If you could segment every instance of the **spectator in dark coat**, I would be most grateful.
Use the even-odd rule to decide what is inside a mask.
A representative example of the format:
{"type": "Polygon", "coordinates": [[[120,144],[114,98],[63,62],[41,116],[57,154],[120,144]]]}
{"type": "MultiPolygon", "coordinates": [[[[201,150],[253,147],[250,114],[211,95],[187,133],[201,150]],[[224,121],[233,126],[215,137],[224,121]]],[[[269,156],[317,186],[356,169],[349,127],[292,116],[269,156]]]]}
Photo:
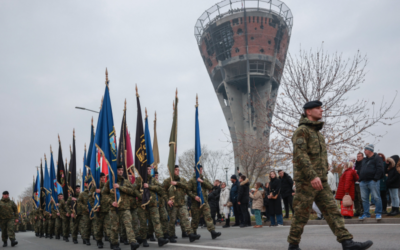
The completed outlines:
{"type": "Polygon", "coordinates": [[[239,204],[242,215],[243,220],[241,224],[240,225],[241,228],[251,226],[250,215],[248,210],[249,206],[249,184],[250,186],[249,180],[245,175],[241,175],[239,180],[240,182],[239,190],[238,195],[238,204],[239,204]]]}
{"type": "MultiPolygon", "coordinates": [[[[354,206],[356,213],[353,215],[356,217],[361,216],[364,212],[362,203],[361,192],[359,182],[358,180],[355,184],[355,193],[354,206]]],[[[354,169],[357,173],[359,177],[361,173],[362,161],[364,157],[364,154],[361,152],[360,151],[357,155],[357,158],[354,169]]]]}
{"type": "MultiPolygon", "coordinates": [[[[232,186],[230,192],[230,201],[232,202],[233,206],[233,210],[235,218],[235,224],[232,226],[238,226],[240,225],[242,220],[242,216],[239,205],[238,204],[238,198],[237,200],[239,189],[239,183],[236,175],[232,175],[231,178],[232,186]]],[[[228,224],[226,225],[229,225],[229,221],[228,224]]]]}
{"type": "Polygon", "coordinates": [[[264,190],[264,194],[265,194],[264,200],[264,204],[265,210],[264,214],[266,217],[267,218],[263,221],[266,222],[270,221],[269,213],[268,206],[269,208],[269,203],[268,196],[270,192],[269,191],[269,184],[270,183],[266,182],[264,188],[263,186],[264,190]]]}
{"type": "Polygon", "coordinates": [[[281,181],[281,195],[284,203],[286,215],[285,214],[285,218],[289,218],[289,207],[292,212],[293,215],[294,213],[293,207],[292,205],[293,197],[292,195],[293,181],[290,175],[289,175],[282,170],[279,170],[278,172],[279,178],[281,181]]]}
{"type": "Polygon", "coordinates": [[[275,172],[276,171],[271,171],[269,176],[270,180],[269,187],[270,194],[268,195],[269,203],[269,211],[271,223],[270,227],[271,226],[283,226],[282,209],[282,200],[280,192],[281,190],[281,181],[277,176],[275,172]],[[273,197],[278,197],[274,200],[273,197]]]}
{"type": "Polygon", "coordinates": [[[394,216],[400,213],[399,210],[399,202],[398,189],[400,186],[400,174],[396,168],[398,165],[399,160],[399,156],[398,155],[394,155],[387,159],[388,165],[386,172],[387,172],[388,176],[387,182],[386,184],[390,194],[392,205],[392,209],[391,213],[388,214],[388,216],[394,216]]]}
{"type": "Polygon", "coordinates": [[[211,216],[213,220],[214,226],[216,223],[216,222],[215,218],[219,209],[219,205],[220,193],[221,190],[219,186],[219,182],[217,179],[214,183],[214,185],[211,191],[208,195],[208,203],[210,207],[210,210],[211,216]]]}

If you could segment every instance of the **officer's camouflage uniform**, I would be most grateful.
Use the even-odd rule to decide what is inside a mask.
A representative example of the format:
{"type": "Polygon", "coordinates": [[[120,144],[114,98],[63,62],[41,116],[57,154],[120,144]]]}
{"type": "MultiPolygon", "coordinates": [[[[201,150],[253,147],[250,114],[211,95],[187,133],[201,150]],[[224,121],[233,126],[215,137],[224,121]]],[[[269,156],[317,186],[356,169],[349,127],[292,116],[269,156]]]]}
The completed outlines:
{"type": "Polygon", "coordinates": [[[43,218],[44,220],[43,210],[40,208],[39,210],[38,208],[37,219],[38,217],[37,222],[38,230],[40,235],[42,236],[44,234],[43,225],[43,218]]]}
{"type": "Polygon", "coordinates": [[[47,233],[51,236],[55,234],[55,226],[56,218],[58,217],[57,215],[57,211],[54,203],[52,201],[51,206],[51,216],[49,222],[49,227],[47,233]]]}
{"type": "MultiPolygon", "coordinates": [[[[60,215],[56,223],[58,222],[58,224],[56,226],[56,230],[59,232],[61,232],[61,224],[62,226],[62,232],[64,237],[68,237],[69,235],[69,217],[66,216],[67,213],[69,213],[69,209],[66,202],[65,202],[64,199],[60,200],[59,199],[59,204],[58,208],[60,215]]],[[[57,232],[56,233],[57,235],[57,232]]]]}
{"type": "Polygon", "coordinates": [[[109,204],[111,205],[109,214],[110,214],[111,231],[110,240],[113,245],[117,245],[118,241],[119,223],[123,223],[126,229],[128,239],[130,243],[136,243],[135,235],[132,226],[132,220],[130,212],[130,204],[129,195],[133,195],[133,187],[129,181],[118,175],[117,180],[118,185],[119,183],[120,199],[118,207],[118,213],[112,203],[115,202],[114,195],[115,197],[114,190],[111,193],[110,190],[109,181],[106,182],[103,189],[102,194],[109,195],[110,197],[109,204]]]}
{"type": "MultiPolygon", "coordinates": [[[[94,225],[94,232],[95,238],[97,241],[101,241],[104,233],[104,231],[108,237],[111,234],[109,214],[110,208],[110,203],[111,203],[109,195],[104,194],[102,190],[101,192],[100,199],[100,208],[99,212],[96,212],[95,215],[93,223],[94,225]]],[[[92,187],[89,193],[89,200],[92,207],[93,209],[94,207],[94,197],[96,189],[96,186],[92,186],[92,187]]],[[[100,183],[100,188],[98,189],[103,190],[104,184],[105,183],[100,183]]]]}
{"type": "Polygon", "coordinates": [[[319,132],[323,126],[323,122],[315,122],[311,121],[302,114],[299,125],[292,138],[294,153],[293,152],[294,180],[296,183],[296,193],[293,201],[294,215],[292,221],[288,242],[297,246],[300,242],[304,227],[309,219],[313,201],[314,201],[321,211],[332,231],[337,237],[337,241],[342,242],[343,240],[352,239],[353,237],[344,226],[344,220],[334,200],[332,192],[327,182],[328,161],[325,140],[324,136],[319,132]],[[322,191],[318,191],[313,188],[310,182],[316,177],[320,177],[323,187],[322,191]]]}
{"type": "MultiPolygon", "coordinates": [[[[168,215],[165,206],[166,198],[168,197],[164,196],[158,196],[158,208],[161,226],[161,228],[164,234],[168,234],[168,215]]],[[[148,234],[149,234],[153,235],[154,231],[154,227],[152,222],[150,221],[149,220],[148,230],[148,234]]],[[[155,180],[155,178],[152,179],[155,180]]],[[[166,191],[164,190],[163,190],[164,192],[166,191]]],[[[182,226],[181,229],[183,228],[182,226]]]]}
{"type": "Polygon", "coordinates": [[[39,217],[38,219],[39,209],[34,209],[31,213],[33,224],[34,230],[36,235],[39,235],[40,232],[39,231],[38,223],[39,217]]]}
{"type": "MultiPolygon", "coordinates": [[[[134,232],[137,238],[139,235],[139,227],[138,208],[138,203],[135,194],[133,196],[129,196],[130,204],[130,211],[132,219],[132,227],[134,232]]],[[[120,227],[121,233],[121,238],[123,239],[127,238],[126,231],[125,227],[121,225],[121,229],[120,227]]],[[[135,190],[136,187],[136,183],[133,184],[133,189],[135,190]]]]}
{"type": "Polygon", "coordinates": [[[43,227],[43,231],[46,235],[47,236],[48,236],[48,232],[50,219],[50,214],[46,211],[44,211],[43,214],[44,214],[43,227]]]}
{"type": "Polygon", "coordinates": [[[171,186],[171,178],[167,178],[163,183],[162,186],[168,195],[168,199],[174,201],[172,209],[168,207],[170,219],[169,222],[168,229],[170,237],[175,236],[175,224],[177,216],[179,214],[180,222],[180,226],[183,227],[187,234],[192,234],[193,232],[190,222],[188,219],[188,211],[186,207],[185,200],[185,188],[183,188],[187,183],[185,179],[181,177],[175,175],[174,180],[180,183],[180,186],[171,186]]]}
{"type": "Polygon", "coordinates": [[[75,214],[75,218],[72,218],[71,216],[71,221],[73,224],[71,229],[72,233],[72,236],[73,240],[77,240],[77,238],[80,222],[82,218],[82,211],[79,209],[78,204],[79,194],[77,194],[76,191],[73,195],[68,198],[67,203],[67,207],[69,208],[69,212],[67,213],[71,214],[73,213],[75,214]],[[73,203],[72,197],[76,198],[77,200],[74,202],[73,203]]]}
{"type": "Polygon", "coordinates": [[[7,199],[3,198],[0,201],[0,226],[2,234],[2,241],[5,242],[7,241],[7,235],[10,240],[15,240],[14,225],[16,219],[18,219],[18,212],[16,204],[11,200],[8,197],[7,199]]]}
{"type": "Polygon", "coordinates": [[[89,191],[86,187],[84,191],[80,193],[77,203],[78,214],[82,215],[81,216],[80,224],[79,225],[79,229],[82,236],[82,239],[88,240],[90,239],[91,227],[91,221],[89,217],[89,210],[88,205],[89,195],[89,191]]]}
{"type": "MultiPolygon", "coordinates": [[[[200,205],[200,203],[194,199],[197,195],[197,179],[195,174],[188,182],[186,186],[187,191],[188,195],[191,199],[191,209],[192,219],[191,223],[194,233],[196,233],[201,216],[203,216],[207,226],[207,230],[211,232],[215,229],[211,215],[210,208],[208,202],[208,190],[212,190],[213,186],[208,180],[203,178],[203,175],[200,175],[200,178],[204,181],[201,183],[201,187],[203,195],[204,200],[204,204],[200,205]]],[[[181,185],[180,183],[177,185],[181,185]]]]}

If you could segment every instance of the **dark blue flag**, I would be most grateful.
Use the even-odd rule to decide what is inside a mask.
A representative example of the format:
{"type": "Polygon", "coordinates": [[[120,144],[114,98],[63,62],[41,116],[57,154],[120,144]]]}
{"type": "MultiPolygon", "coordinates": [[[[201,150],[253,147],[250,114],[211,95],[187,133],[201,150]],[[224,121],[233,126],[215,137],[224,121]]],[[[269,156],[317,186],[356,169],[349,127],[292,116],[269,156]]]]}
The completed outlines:
{"type": "Polygon", "coordinates": [[[40,206],[40,194],[41,196],[40,188],[41,184],[40,186],[40,179],[39,170],[37,170],[37,176],[34,188],[34,197],[33,197],[35,205],[36,205],[36,208],[39,208],[40,206]]]}
{"type": "Polygon", "coordinates": [[[51,207],[50,207],[52,195],[51,190],[51,182],[47,166],[47,161],[45,157],[45,166],[44,181],[44,185],[43,185],[45,196],[45,211],[51,213],[51,207]]]}
{"type": "MultiPolygon", "coordinates": [[[[153,167],[154,161],[153,151],[152,148],[151,137],[150,135],[148,121],[147,113],[146,111],[145,126],[145,144],[146,150],[147,164],[152,167],[153,167]]],[[[154,178],[154,168],[152,168],[151,174],[154,178]]]]}
{"type": "MultiPolygon", "coordinates": [[[[202,155],[201,151],[200,134],[199,124],[198,115],[198,105],[196,100],[196,105],[195,124],[195,168],[196,178],[197,180],[200,176],[199,168],[201,156],[202,155]]],[[[201,187],[201,183],[197,181],[197,196],[200,197],[201,201],[201,204],[199,205],[203,205],[204,203],[204,199],[201,187]]]]}
{"type": "MultiPolygon", "coordinates": [[[[51,152],[50,165],[50,174],[51,186],[52,198],[55,203],[58,203],[58,190],[59,186],[57,180],[57,179],[54,162],[53,157],[53,153],[50,147],[51,152]]],[[[61,191],[62,193],[62,190],[61,191]]]]}
{"type": "Polygon", "coordinates": [[[84,150],[83,166],[82,176],[81,191],[84,191],[85,190],[84,185],[85,182],[87,177],[87,171],[85,166],[86,164],[86,144],[84,150]]]}

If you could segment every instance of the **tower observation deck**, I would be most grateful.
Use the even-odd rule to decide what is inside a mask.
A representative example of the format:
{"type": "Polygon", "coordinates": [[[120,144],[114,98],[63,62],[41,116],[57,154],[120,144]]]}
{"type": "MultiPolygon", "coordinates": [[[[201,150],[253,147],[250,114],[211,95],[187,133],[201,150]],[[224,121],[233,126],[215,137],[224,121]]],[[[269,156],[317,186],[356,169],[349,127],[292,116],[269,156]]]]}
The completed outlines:
{"type": "Polygon", "coordinates": [[[237,142],[248,136],[268,141],[270,133],[270,126],[265,121],[265,117],[271,121],[272,117],[289,44],[293,20],[292,12],[284,3],[278,0],[224,0],[205,11],[197,21],[194,30],[200,52],[227,122],[232,139],[235,158],[235,166],[242,168],[239,158],[241,144],[237,142]]]}

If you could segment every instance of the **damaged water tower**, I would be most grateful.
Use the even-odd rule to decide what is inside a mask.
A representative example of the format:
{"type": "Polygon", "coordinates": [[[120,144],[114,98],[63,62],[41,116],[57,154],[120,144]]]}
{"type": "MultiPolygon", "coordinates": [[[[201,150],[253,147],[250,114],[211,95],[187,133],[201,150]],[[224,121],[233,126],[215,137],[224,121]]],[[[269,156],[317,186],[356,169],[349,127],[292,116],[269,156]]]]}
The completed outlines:
{"type": "Polygon", "coordinates": [[[278,0],[225,0],[213,6],[204,12],[197,21],[194,29],[196,38],[201,55],[220,103],[229,128],[232,139],[235,158],[235,166],[243,169],[238,158],[242,144],[238,142],[248,138],[262,139],[268,144],[270,132],[270,126],[264,121],[272,118],[273,113],[281,78],[288,49],[293,21],[293,17],[289,8],[282,2],[278,0]]]}

